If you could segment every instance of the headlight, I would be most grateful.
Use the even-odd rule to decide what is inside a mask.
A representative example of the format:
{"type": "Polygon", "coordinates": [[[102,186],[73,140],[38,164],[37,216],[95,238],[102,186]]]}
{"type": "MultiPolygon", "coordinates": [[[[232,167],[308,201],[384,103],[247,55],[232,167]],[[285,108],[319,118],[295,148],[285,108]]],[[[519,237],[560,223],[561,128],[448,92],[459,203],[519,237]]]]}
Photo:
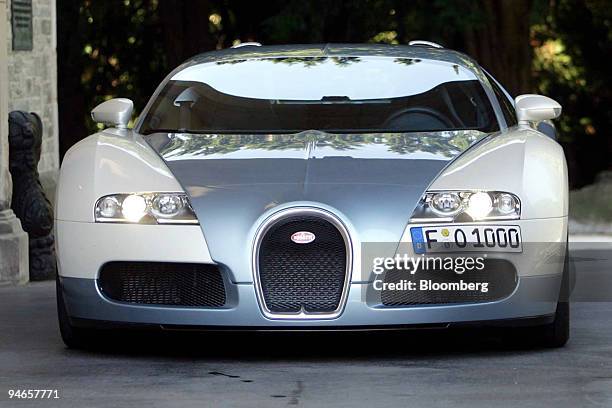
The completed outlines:
{"type": "Polygon", "coordinates": [[[454,221],[463,222],[487,220],[497,220],[520,219],[521,207],[519,198],[515,195],[507,192],[489,191],[432,191],[424,194],[411,217],[411,222],[424,222],[441,221],[450,222],[454,221]]]}
{"type": "Polygon", "coordinates": [[[491,212],[493,208],[493,200],[489,193],[482,192],[478,192],[469,196],[465,212],[472,218],[475,219],[482,219],[487,217],[491,212]]]}
{"type": "Polygon", "coordinates": [[[451,192],[444,192],[440,193],[437,193],[432,196],[430,201],[431,205],[431,210],[435,213],[440,216],[453,216],[457,214],[462,211],[462,200],[458,193],[451,192]]]}
{"type": "Polygon", "coordinates": [[[182,193],[141,193],[136,194],[115,194],[102,197],[96,203],[94,211],[96,222],[134,223],[147,224],[199,224],[197,219],[186,194],[182,193]]]}

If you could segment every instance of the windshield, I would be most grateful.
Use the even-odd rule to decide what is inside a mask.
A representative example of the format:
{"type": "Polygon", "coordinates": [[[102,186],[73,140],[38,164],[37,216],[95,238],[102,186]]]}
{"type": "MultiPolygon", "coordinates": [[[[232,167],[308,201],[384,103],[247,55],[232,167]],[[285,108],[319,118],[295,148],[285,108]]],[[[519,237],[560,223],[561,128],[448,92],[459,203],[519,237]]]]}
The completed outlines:
{"type": "Polygon", "coordinates": [[[292,57],[237,60],[198,64],[181,70],[169,80],[147,112],[140,131],[144,134],[159,132],[230,133],[293,133],[310,130],[340,133],[387,132],[427,132],[457,130],[476,130],[488,133],[499,129],[491,104],[480,82],[472,72],[458,65],[443,61],[402,58],[378,57],[292,57]]]}

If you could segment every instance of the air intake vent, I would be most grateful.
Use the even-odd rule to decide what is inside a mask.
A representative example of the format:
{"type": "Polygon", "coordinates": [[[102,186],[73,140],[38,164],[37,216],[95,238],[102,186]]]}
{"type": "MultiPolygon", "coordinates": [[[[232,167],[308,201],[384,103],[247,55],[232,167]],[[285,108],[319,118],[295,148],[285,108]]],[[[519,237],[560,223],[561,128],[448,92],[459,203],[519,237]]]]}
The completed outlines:
{"type": "Polygon", "coordinates": [[[484,269],[467,271],[462,274],[458,274],[451,270],[417,270],[413,275],[405,271],[391,270],[386,273],[384,281],[388,283],[397,283],[404,279],[418,282],[424,280],[440,284],[456,283],[462,280],[466,283],[488,283],[487,291],[447,290],[382,290],[382,303],[386,306],[396,307],[416,305],[489,302],[503,299],[513,293],[518,283],[516,269],[509,261],[497,259],[487,259],[484,269]]]}
{"type": "Polygon", "coordinates": [[[215,265],[182,263],[148,262],[111,262],[104,265],[101,270],[98,282],[101,292],[110,299],[121,302],[140,304],[176,306],[203,307],[223,307],[226,302],[226,294],[223,279],[220,271],[215,265]]]}

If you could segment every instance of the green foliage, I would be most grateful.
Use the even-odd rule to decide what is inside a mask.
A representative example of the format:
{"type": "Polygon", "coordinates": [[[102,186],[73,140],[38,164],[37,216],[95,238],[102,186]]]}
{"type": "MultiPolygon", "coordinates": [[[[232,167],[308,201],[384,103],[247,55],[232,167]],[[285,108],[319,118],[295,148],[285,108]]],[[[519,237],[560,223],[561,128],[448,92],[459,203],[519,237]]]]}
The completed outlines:
{"type": "Polygon", "coordinates": [[[591,181],[597,172],[610,166],[610,156],[612,152],[612,140],[610,129],[612,125],[612,76],[612,9],[608,0],[557,0],[532,26],[532,42],[535,52],[533,72],[536,79],[537,91],[557,99],[563,105],[563,114],[558,122],[561,139],[565,144],[572,177],[578,181],[574,185],[582,185],[591,181]]]}
{"type": "Polygon", "coordinates": [[[612,94],[610,90],[610,73],[612,69],[611,39],[612,35],[612,14],[609,2],[599,1],[578,2],[573,0],[559,0],[543,23],[532,25],[535,49],[534,74],[538,79],[537,83],[539,92],[556,96],[565,103],[561,126],[562,135],[566,140],[597,135],[598,131],[607,136],[608,128],[612,121],[610,106],[612,94]]]}
{"type": "MultiPolygon", "coordinates": [[[[129,97],[135,101],[137,108],[142,109],[159,81],[163,78],[168,69],[164,56],[164,51],[161,40],[161,30],[158,12],[158,0],[125,0],[112,2],[90,1],[81,1],[78,20],[75,24],[78,29],[73,33],[80,37],[81,46],[78,59],[71,62],[81,66],[80,81],[87,105],[87,112],[101,102],[118,96],[129,97]]],[[[88,117],[84,118],[90,131],[96,130],[96,125],[88,117]]]]}
{"type": "Polygon", "coordinates": [[[581,222],[592,223],[599,223],[601,222],[612,223],[612,172],[602,173],[602,177],[596,183],[571,192],[570,195],[570,217],[581,222]]]}

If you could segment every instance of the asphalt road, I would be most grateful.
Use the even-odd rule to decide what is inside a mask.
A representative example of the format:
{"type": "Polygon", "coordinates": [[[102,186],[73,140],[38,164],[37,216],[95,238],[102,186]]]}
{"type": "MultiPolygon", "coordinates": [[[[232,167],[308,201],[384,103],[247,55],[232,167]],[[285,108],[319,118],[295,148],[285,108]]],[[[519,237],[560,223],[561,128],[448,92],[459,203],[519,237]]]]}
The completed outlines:
{"type": "MultiPolygon", "coordinates": [[[[99,351],[75,351],[66,349],[60,340],[55,315],[55,296],[52,282],[45,282],[19,287],[0,287],[0,407],[96,407],[100,406],[129,407],[287,406],[410,407],[446,406],[459,407],[612,407],[612,301],[578,302],[572,305],[572,338],[564,349],[510,349],[500,344],[492,333],[479,331],[453,332],[442,331],[414,332],[400,335],[344,334],[309,335],[297,334],[255,335],[141,334],[119,339],[122,343],[99,351]],[[8,398],[8,391],[17,389],[57,389],[60,398],[47,400],[17,400],[8,398]]],[[[599,253],[577,252],[578,286],[590,276],[612,274],[612,260],[602,258],[599,253]]]]}

